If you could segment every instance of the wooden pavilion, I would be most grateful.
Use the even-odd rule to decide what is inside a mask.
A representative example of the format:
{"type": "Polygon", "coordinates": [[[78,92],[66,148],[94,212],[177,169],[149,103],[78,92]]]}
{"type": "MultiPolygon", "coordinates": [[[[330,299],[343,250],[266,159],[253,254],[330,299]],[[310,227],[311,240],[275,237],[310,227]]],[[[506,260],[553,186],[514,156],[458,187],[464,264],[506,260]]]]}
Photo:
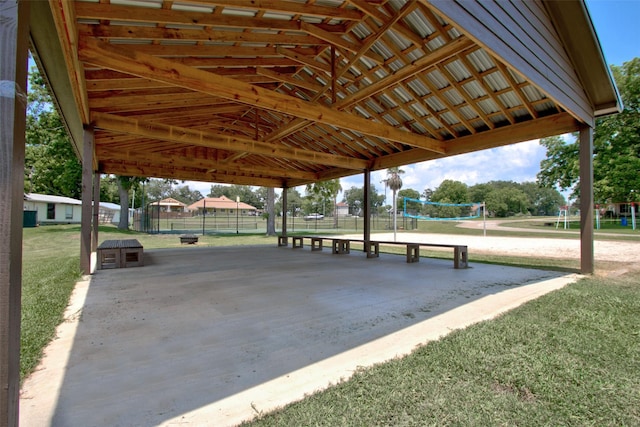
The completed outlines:
{"type": "MultiPolygon", "coordinates": [[[[463,1],[415,0],[56,0],[44,1],[0,0],[1,74],[0,183],[5,200],[0,207],[0,375],[0,426],[17,424],[19,380],[18,376],[21,270],[21,238],[27,50],[31,51],[49,86],[83,166],[83,221],[81,237],[81,268],[87,273],[97,241],[97,220],[90,202],[98,199],[100,174],[158,177],[287,188],[317,181],[364,173],[367,190],[371,171],[571,132],[579,132],[581,183],[581,270],[587,274],[593,271],[592,131],[597,117],[620,111],[620,101],[584,1],[509,0],[463,1]]],[[[364,237],[368,240],[369,226],[365,224],[364,237]]]]}

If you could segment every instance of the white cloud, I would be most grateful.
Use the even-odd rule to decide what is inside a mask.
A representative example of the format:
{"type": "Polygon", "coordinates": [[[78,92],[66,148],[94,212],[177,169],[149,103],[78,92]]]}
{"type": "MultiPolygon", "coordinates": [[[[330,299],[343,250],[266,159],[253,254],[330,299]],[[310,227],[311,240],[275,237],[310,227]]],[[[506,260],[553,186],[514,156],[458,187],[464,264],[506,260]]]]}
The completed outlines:
{"type": "MultiPolygon", "coordinates": [[[[539,144],[539,140],[533,140],[508,146],[418,163],[400,167],[406,172],[402,175],[403,183],[403,188],[411,188],[421,192],[428,188],[435,189],[446,179],[460,181],[470,186],[491,181],[500,180],[520,182],[535,181],[539,168],[540,162],[545,156],[545,149],[539,144]]],[[[342,189],[347,189],[352,186],[361,187],[363,183],[363,175],[359,175],[351,177],[342,178],[342,189]]],[[[385,170],[372,173],[372,182],[381,194],[384,190],[384,185],[379,182],[387,177],[385,170]]]]}
{"type": "MultiPolygon", "coordinates": [[[[540,145],[537,139],[516,144],[440,159],[408,165],[400,167],[406,172],[402,175],[403,183],[403,188],[412,188],[421,193],[427,188],[435,189],[446,179],[460,181],[470,186],[480,183],[498,180],[521,182],[531,182],[536,180],[536,175],[539,171],[540,163],[545,157],[545,148],[540,145]]],[[[343,190],[363,186],[363,174],[359,174],[340,179],[343,190]]],[[[371,173],[371,181],[379,193],[384,193],[385,187],[381,180],[386,179],[386,170],[380,170],[371,173]]],[[[198,190],[204,195],[208,194],[212,183],[188,181],[184,185],[188,185],[193,190],[198,190]]],[[[298,190],[304,194],[304,186],[298,190]]]]}

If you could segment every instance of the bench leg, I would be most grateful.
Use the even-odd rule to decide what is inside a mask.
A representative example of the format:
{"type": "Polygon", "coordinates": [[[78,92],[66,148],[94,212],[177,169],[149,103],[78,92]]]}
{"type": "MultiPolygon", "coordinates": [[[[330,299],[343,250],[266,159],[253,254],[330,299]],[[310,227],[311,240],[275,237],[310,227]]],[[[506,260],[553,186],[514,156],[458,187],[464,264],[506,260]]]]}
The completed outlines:
{"type": "Polygon", "coordinates": [[[378,258],[379,256],[379,242],[369,242],[368,241],[366,250],[367,254],[367,258],[378,258]]]}
{"type": "Polygon", "coordinates": [[[454,247],[454,268],[459,269],[468,268],[468,257],[467,247],[454,247]]]}
{"type": "Polygon", "coordinates": [[[332,241],[332,253],[335,254],[346,254],[350,253],[350,240],[334,239],[332,241]]]}
{"type": "Polygon", "coordinates": [[[293,237],[292,240],[292,248],[294,249],[299,248],[303,248],[303,237],[293,237]]]}
{"type": "Polygon", "coordinates": [[[122,248],[120,256],[120,267],[124,268],[129,267],[143,266],[143,248],[122,248]]]}
{"type": "Polygon", "coordinates": [[[288,246],[288,237],[286,236],[278,236],[278,247],[288,246]]]}
{"type": "Polygon", "coordinates": [[[419,245],[417,244],[407,244],[406,254],[407,258],[407,263],[410,263],[419,262],[419,245]]]}
{"type": "Polygon", "coordinates": [[[98,249],[97,252],[98,264],[97,269],[104,269],[121,268],[121,251],[117,247],[112,249],[98,249]]]}
{"type": "Polygon", "coordinates": [[[323,239],[316,238],[312,238],[311,241],[311,251],[322,251],[323,249],[323,239]]]}

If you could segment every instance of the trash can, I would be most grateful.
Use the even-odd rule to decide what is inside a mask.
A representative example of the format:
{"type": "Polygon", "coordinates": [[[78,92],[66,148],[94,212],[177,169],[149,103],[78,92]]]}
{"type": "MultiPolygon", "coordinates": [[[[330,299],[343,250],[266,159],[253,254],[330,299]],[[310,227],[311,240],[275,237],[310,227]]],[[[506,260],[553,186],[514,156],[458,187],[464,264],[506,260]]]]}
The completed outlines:
{"type": "Polygon", "coordinates": [[[36,227],[37,225],[37,211],[32,211],[26,210],[24,211],[23,212],[23,226],[24,228],[31,227],[36,227]]]}
{"type": "Polygon", "coordinates": [[[626,217],[622,217],[621,220],[621,226],[627,226],[628,224],[627,219],[626,217]]]}

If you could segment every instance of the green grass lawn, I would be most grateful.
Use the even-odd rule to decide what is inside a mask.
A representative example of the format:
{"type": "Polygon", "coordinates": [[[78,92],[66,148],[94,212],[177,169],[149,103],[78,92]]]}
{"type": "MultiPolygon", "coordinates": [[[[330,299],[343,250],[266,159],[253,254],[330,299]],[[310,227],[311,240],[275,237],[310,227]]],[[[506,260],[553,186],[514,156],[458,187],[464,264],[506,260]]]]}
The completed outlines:
{"type": "Polygon", "coordinates": [[[545,425],[608,426],[640,425],[640,287],[637,277],[630,275],[612,280],[586,279],[524,305],[494,320],[477,324],[422,347],[409,356],[359,371],[350,379],[246,425],[269,426],[312,425],[317,426],[355,425],[359,426],[398,425],[414,426],[437,425],[491,426],[502,425],[535,426],[545,425]]]}
{"type": "MultiPolygon", "coordinates": [[[[640,276],[636,272],[608,278],[596,277],[588,278],[531,302],[496,319],[469,327],[418,349],[410,356],[359,371],[351,379],[255,421],[252,425],[497,425],[640,425],[640,276]]],[[[35,368],[46,344],[53,338],[75,282],[79,277],[79,226],[44,226],[24,231],[21,378],[25,377],[35,368]]],[[[119,238],[138,238],[146,249],[181,246],[177,235],[150,235],[119,231],[112,227],[101,227],[100,240],[119,238]]],[[[275,245],[275,239],[261,234],[201,235],[198,245],[223,246],[249,244],[275,245]]],[[[536,267],[536,260],[525,258],[506,258],[476,257],[469,255],[472,262],[499,262],[536,267]]],[[[573,260],[558,260],[557,268],[571,268],[573,260]]],[[[429,252],[430,256],[449,256],[429,252]]]]}

